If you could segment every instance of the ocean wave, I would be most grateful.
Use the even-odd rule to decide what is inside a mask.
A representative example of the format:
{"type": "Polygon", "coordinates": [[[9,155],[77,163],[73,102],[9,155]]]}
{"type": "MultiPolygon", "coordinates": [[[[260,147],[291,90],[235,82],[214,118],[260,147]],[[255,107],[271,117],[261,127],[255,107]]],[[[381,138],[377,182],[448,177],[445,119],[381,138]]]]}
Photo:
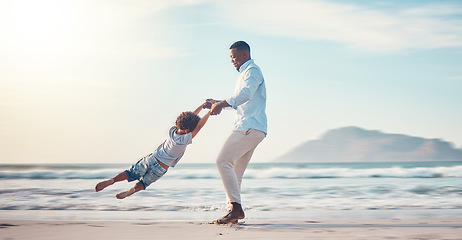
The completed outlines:
{"type": "MultiPolygon", "coordinates": [[[[329,186],[316,186],[308,187],[300,185],[288,189],[285,185],[264,187],[265,189],[247,184],[244,194],[246,201],[246,209],[250,210],[265,211],[343,210],[360,210],[373,209],[377,210],[398,209],[460,209],[462,205],[460,198],[462,194],[462,186],[443,186],[439,184],[431,183],[399,184],[406,180],[396,179],[386,185],[368,184],[360,185],[356,184],[329,186]]],[[[57,187],[49,188],[31,187],[0,190],[0,196],[3,201],[0,205],[0,210],[73,210],[96,211],[209,211],[224,210],[225,205],[222,200],[222,189],[217,187],[211,189],[201,184],[173,190],[166,188],[151,188],[123,201],[115,199],[115,194],[121,190],[116,188],[108,189],[101,193],[96,193],[90,189],[82,189],[73,185],[72,188],[63,188],[57,187]],[[185,189],[193,187],[192,192],[185,189]]],[[[85,185],[84,181],[79,185],[85,185]]]]}
{"type": "Polygon", "coordinates": [[[263,171],[255,171],[251,169],[246,173],[248,178],[292,178],[296,179],[301,178],[458,178],[462,177],[462,166],[455,166],[451,167],[428,167],[406,168],[399,167],[385,168],[358,169],[344,168],[334,168],[312,169],[277,168],[268,169],[263,171]]]}
{"type": "MultiPolygon", "coordinates": [[[[260,169],[251,168],[247,169],[244,178],[255,179],[272,179],[276,178],[289,179],[344,178],[462,178],[462,166],[441,167],[425,167],[405,168],[401,167],[357,169],[351,168],[313,168],[276,167],[260,169]]],[[[112,177],[125,169],[117,169],[113,168],[107,169],[73,169],[69,170],[51,169],[2,170],[0,170],[0,179],[103,179],[112,177]]],[[[218,172],[215,168],[181,168],[177,169],[171,168],[165,176],[169,178],[186,179],[220,179],[218,172]]]]}
{"type": "Polygon", "coordinates": [[[26,171],[0,171],[0,179],[46,179],[102,179],[112,177],[119,171],[115,170],[64,170],[60,171],[44,170],[28,170],[26,171]]]}

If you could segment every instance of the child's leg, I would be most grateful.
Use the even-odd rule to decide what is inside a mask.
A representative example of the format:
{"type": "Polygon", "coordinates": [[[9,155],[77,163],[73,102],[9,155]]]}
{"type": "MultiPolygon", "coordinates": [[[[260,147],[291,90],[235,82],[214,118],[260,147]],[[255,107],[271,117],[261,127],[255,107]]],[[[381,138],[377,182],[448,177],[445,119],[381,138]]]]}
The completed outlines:
{"type": "Polygon", "coordinates": [[[122,192],[116,195],[117,198],[119,199],[123,199],[139,191],[144,189],[144,187],[140,182],[136,183],[134,187],[129,189],[129,190],[122,192]]]}
{"type": "Polygon", "coordinates": [[[127,176],[125,172],[121,172],[113,178],[105,180],[97,184],[95,188],[95,191],[98,192],[111,185],[115,183],[115,182],[119,182],[122,181],[127,180],[127,176]]]}

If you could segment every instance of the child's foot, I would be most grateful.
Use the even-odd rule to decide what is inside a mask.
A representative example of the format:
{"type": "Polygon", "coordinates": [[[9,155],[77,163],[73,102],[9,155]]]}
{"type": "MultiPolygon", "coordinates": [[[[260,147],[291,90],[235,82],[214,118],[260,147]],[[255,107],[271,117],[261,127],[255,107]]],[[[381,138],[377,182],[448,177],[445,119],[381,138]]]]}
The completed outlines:
{"type": "Polygon", "coordinates": [[[132,188],[128,190],[120,193],[116,195],[116,198],[121,199],[123,199],[133,194],[134,192],[135,194],[135,190],[136,189],[132,188]]]}
{"type": "Polygon", "coordinates": [[[95,191],[98,192],[111,185],[114,184],[114,179],[109,179],[104,181],[103,181],[97,184],[95,188],[95,191]]]}

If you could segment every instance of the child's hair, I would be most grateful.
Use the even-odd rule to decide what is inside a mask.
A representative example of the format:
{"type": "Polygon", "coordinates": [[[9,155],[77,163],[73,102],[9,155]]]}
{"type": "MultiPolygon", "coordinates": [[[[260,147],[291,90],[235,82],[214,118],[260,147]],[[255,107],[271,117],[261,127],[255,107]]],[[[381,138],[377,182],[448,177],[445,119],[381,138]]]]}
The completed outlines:
{"type": "Polygon", "coordinates": [[[184,112],[180,114],[177,118],[176,123],[175,123],[177,128],[183,130],[188,130],[191,132],[195,129],[201,118],[197,115],[193,113],[188,111],[189,112],[184,112]]]}

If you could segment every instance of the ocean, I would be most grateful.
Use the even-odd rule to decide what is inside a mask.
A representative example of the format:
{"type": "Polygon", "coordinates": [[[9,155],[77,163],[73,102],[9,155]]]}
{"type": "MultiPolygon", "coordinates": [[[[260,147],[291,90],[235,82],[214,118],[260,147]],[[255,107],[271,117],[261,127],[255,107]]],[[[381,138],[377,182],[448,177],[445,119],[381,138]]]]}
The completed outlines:
{"type": "MultiPolygon", "coordinates": [[[[441,218],[462,216],[462,162],[440,162],[345,163],[251,163],[246,171],[242,185],[242,195],[243,205],[248,219],[281,219],[366,218],[441,218]]],[[[131,164],[74,164],[64,165],[52,164],[20,165],[6,164],[0,165],[0,219],[92,220],[146,220],[150,221],[171,220],[193,220],[206,221],[221,217],[226,211],[224,190],[214,163],[180,163],[174,168],[170,168],[166,175],[146,189],[121,201],[114,197],[117,193],[132,187],[134,183],[121,182],[96,193],[93,186],[103,179],[109,178],[129,167],[131,164]]]]}

